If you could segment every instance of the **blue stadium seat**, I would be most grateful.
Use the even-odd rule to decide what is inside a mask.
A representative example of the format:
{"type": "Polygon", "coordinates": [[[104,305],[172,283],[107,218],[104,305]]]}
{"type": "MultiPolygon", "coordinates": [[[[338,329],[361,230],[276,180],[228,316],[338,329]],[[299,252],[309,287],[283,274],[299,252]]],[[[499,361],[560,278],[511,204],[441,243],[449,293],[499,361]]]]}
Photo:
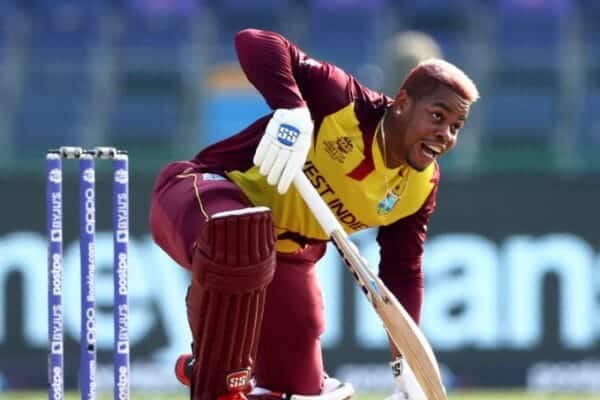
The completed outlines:
{"type": "Polygon", "coordinates": [[[311,53],[315,58],[334,63],[351,73],[355,73],[362,64],[373,61],[377,53],[377,46],[383,40],[380,30],[379,22],[385,10],[383,0],[357,1],[311,0],[309,6],[309,35],[308,42],[311,53]]]}
{"type": "Polygon", "coordinates": [[[251,2],[241,2],[237,0],[221,0],[213,3],[213,7],[229,13],[235,13],[240,17],[246,14],[274,14],[279,15],[289,7],[289,0],[255,0],[251,2]]]}
{"type": "Polygon", "coordinates": [[[558,102],[558,92],[539,90],[535,91],[529,90],[521,90],[517,88],[503,88],[499,87],[485,94],[485,101],[480,105],[484,108],[485,120],[483,129],[484,141],[497,144],[508,143],[531,143],[546,144],[551,142],[559,115],[558,102]]]}
{"type": "Polygon", "coordinates": [[[131,1],[123,4],[119,12],[122,30],[115,40],[117,98],[112,107],[107,134],[110,142],[120,145],[158,145],[171,143],[181,121],[181,100],[185,89],[183,85],[190,70],[197,71],[201,66],[189,66],[198,60],[185,57],[199,45],[197,35],[198,17],[204,10],[201,2],[184,3],[192,9],[144,8],[144,1],[131,1]]]}
{"type": "Polygon", "coordinates": [[[166,143],[171,143],[177,134],[181,119],[181,105],[179,99],[168,95],[134,96],[120,96],[116,102],[109,130],[109,141],[118,145],[125,145],[133,143],[157,144],[166,143]]]}
{"type": "Polygon", "coordinates": [[[215,18],[216,39],[214,51],[214,63],[230,62],[236,60],[234,41],[235,34],[239,31],[246,28],[254,28],[274,31],[286,35],[288,32],[286,27],[292,24],[294,19],[301,18],[290,11],[290,0],[257,0],[253,1],[223,0],[211,1],[210,8],[215,18]]]}
{"type": "Polygon", "coordinates": [[[24,88],[15,115],[15,123],[13,127],[13,141],[18,151],[31,152],[66,142],[77,143],[81,141],[83,125],[90,107],[92,82],[89,66],[91,49],[99,39],[102,0],[90,0],[83,2],[72,0],[30,0],[24,8],[31,20],[31,34],[26,44],[28,50],[27,63],[24,67],[24,88]]]}
{"type": "Polygon", "coordinates": [[[584,51],[583,52],[589,71],[594,74],[600,74],[600,3],[596,0],[577,0],[578,5],[581,18],[580,18],[582,29],[581,35],[583,42],[584,51]]]}
{"type": "Polygon", "coordinates": [[[48,148],[66,143],[80,144],[81,140],[81,131],[89,102],[83,101],[81,97],[32,90],[25,93],[22,98],[22,105],[16,114],[15,119],[13,142],[18,151],[27,154],[32,154],[48,148]]]}
{"type": "Polygon", "coordinates": [[[160,16],[181,16],[188,15],[197,11],[202,1],[200,0],[185,0],[167,1],[145,0],[113,0],[118,4],[120,8],[125,9],[132,13],[137,13],[135,14],[155,17],[160,16]]]}
{"type": "Polygon", "coordinates": [[[390,3],[396,3],[393,7],[394,11],[402,21],[404,29],[421,31],[431,35],[439,44],[444,54],[444,58],[452,62],[460,64],[464,63],[464,55],[468,48],[468,38],[478,26],[481,11],[483,7],[480,1],[472,0],[456,0],[452,1],[442,0],[420,0],[416,2],[408,0],[396,1],[390,0],[390,3]]]}
{"type": "Polygon", "coordinates": [[[584,81],[585,87],[579,98],[580,104],[578,108],[577,121],[574,130],[576,137],[576,143],[580,152],[587,152],[593,160],[597,159],[596,153],[600,147],[600,32],[600,3],[596,0],[575,0],[579,11],[581,26],[581,33],[584,62],[584,81]]]}
{"type": "Polygon", "coordinates": [[[101,0],[88,0],[84,1],[72,0],[30,0],[29,10],[32,21],[32,28],[30,44],[33,53],[42,52],[42,57],[55,56],[63,57],[68,56],[75,58],[80,57],[85,49],[99,40],[101,18],[105,11],[105,2],[101,0]]]}
{"type": "Polygon", "coordinates": [[[118,40],[117,44],[121,46],[135,48],[150,48],[167,49],[172,46],[179,47],[186,44],[189,44],[192,39],[192,31],[194,27],[194,22],[193,15],[169,14],[143,14],[127,10],[121,15],[123,31],[118,40]]]}
{"type": "Polygon", "coordinates": [[[19,44],[21,39],[22,41],[26,23],[23,18],[23,14],[17,5],[17,0],[2,0],[0,3],[0,64],[2,64],[8,46],[19,44]]]}
{"type": "Polygon", "coordinates": [[[485,132],[487,136],[484,140],[501,143],[506,142],[535,144],[542,148],[550,148],[554,143],[557,126],[560,117],[559,102],[561,85],[560,48],[563,21],[573,12],[568,0],[561,1],[559,5],[549,2],[526,2],[514,0],[503,0],[497,2],[493,11],[496,22],[492,37],[491,48],[495,55],[491,65],[490,88],[482,103],[487,112],[485,132]]]}
{"type": "Polygon", "coordinates": [[[4,61],[7,54],[7,47],[9,43],[10,28],[8,22],[10,20],[10,16],[9,11],[5,5],[0,5],[0,67],[4,61]]]}
{"type": "Polygon", "coordinates": [[[135,9],[127,8],[121,10],[120,19],[121,30],[116,39],[115,46],[117,53],[118,68],[123,71],[135,72],[154,71],[179,71],[185,60],[183,56],[185,50],[190,48],[194,43],[195,14],[155,13],[142,13],[135,9]]]}
{"type": "Polygon", "coordinates": [[[584,93],[581,94],[581,104],[577,118],[577,122],[575,130],[577,137],[576,141],[580,150],[586,150],[591,153],[595,160],[597,158],[595,154],[600,148],[600,23],[600,2],[593,0],[579,0],[580,11],[581,13],[584,66],[584,78],[585,86],[584,93]]]}
{"type": "Polygon", "coordinates": [[[15,3],[10,0],[3,0],[5,1],[0,2],[0,21],[4,24],[8,22],[9,20],[13,15],[15,11],[16,7],[15,3]]]}
{"type": "Polygon", "coordinates": [[[561,26],[563,21],[567,20],[574,10],[569,0],[565,0],[557,2],[525,2],[514,0],[504,0],[498,2],[494,12],[496,20],[496,28],[492,44],[496,51],[496,62],[500,69],[505,71],[508,76],[512,75],[513,71],[528,71],[535,75],[541,73],[550,74],[549,79],[555,79],[559,63],[560,51],[561,26]]]}
{"type": "Polygon", "coordinates": [[[68,96],[90,96],[92,85],[89,66],[83,59],[82,62],[74,62],[59,64],[57,63],[45,65],[29,65],[28,69],[27,78],[25,82],[25,91],[32,90],[39,92],[44,92],[50,95],[54,94],[68,96]]]}
{"type": "Polygon", "coordinates": [[[576,135],[576,144],[582,149],[590,149],[594,145],[597,149],[600,144],[600,87],[598,87],[588,91],[581,97],[581,105],[577,118],[577,122],[573,134],[576,135]]]}

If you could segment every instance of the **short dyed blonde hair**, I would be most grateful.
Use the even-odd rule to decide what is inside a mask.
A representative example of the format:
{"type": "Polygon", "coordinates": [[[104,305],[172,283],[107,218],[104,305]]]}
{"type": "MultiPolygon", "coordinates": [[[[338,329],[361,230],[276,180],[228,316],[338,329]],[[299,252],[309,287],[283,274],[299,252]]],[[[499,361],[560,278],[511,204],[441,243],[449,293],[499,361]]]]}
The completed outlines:
{"type": "Polygon", "coordinates": [[[440,85],[445,85],[454,91],[471,104],[479,99],[479,92],[473,81],[459,68],[445,60],[432,58],[422,61],[409,72],[400,89],[405,89],[410,97],[419,98],[429,95],[440,85]]]}

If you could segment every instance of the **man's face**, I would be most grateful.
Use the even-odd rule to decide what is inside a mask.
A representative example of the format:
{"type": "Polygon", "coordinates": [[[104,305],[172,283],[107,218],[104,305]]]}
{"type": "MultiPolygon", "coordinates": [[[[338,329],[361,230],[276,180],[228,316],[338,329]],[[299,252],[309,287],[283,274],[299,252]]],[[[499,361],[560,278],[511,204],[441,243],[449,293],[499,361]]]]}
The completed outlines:
{"type": "Polygon", "coordinates": [[[413,168],[419,171],[426,169],[429,165],[455,146],[459,132],[468,117],[470,103],[448,87],[444,85],[439,85],[432,94],[418,99],[411,98],[405,91],[401,91],[395,100],[387,114],[384,123],[387,157],[387,166],[393,168],[407,163],[413,168]]]}

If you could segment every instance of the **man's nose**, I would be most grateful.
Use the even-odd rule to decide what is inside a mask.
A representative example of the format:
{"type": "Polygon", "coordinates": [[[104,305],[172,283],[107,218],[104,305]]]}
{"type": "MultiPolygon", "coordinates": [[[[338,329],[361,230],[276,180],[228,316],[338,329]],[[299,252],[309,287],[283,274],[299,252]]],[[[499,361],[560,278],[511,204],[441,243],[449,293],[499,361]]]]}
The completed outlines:
{"type": "Polygon", "coordinates": [[[443,125],[445,126],[439,128],[435,135],[442,139],[443,143],[446,144],[451,140],[451,136],[450,126],[448,125],[443,125]]]}

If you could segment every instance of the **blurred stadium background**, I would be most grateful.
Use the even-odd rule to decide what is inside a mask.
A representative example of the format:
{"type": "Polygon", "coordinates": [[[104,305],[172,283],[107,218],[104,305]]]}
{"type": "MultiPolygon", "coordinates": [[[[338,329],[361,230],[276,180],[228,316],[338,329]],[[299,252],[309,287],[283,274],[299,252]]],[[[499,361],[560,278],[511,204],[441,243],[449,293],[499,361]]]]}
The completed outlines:
{"type": "MultiPolygon", "coordinates": [[[[176,355],[189,349],[189,336],[183,302],[187,276],[150,242],[147,223],[149,192],[158,169],[169,160],[191,158],[198,149],[236,131],[269,109],[243,78],[236,64],[232,35],[243,27],[273,29],[289,37],[315,58],[337,63],[372,88],[394,92],[396,88],[385,87],[392,52],[383,44],[400,32],[421,31],[433,38],[447,59],[466,70],[479,85],[482,97],[461,136],[461,144],[442,163],[442,182],[437,213],[432,220],[425,260],[427,291],[423,327],[437,351],[449,389],[506,388],[539,392],[574,391],[600,396],[600,234],[597,226],[600,195],[600,1],[591,0],[0,0],[0,174],[2,218],[0,224],[0,391],[43,389],[46,383],[46,244],[44,240],[44,156],[46,149],[63,145],[110,145],[129,149],[132,169],[131,326],[133,393],[180,390],[170,371],[176,355]]],[[[328,329],[323,341],[329,372],[354,383],[361,393],[391,391],[385,336],[378,322],[332,251],[319,268],[327,306],[328,329]]],[[[75,387],[78,360],[79,298],[75,166],[67,167],[66,204],[65,286],[68,387],[75,387]]],[[[99,386],[110,386],[111,312],[111,256],[108,179],[100,172],[98,218],[99,386]]],[[[375,266],[378,256],[371,231],[356,236],[359,246],[375,266]]]]}

